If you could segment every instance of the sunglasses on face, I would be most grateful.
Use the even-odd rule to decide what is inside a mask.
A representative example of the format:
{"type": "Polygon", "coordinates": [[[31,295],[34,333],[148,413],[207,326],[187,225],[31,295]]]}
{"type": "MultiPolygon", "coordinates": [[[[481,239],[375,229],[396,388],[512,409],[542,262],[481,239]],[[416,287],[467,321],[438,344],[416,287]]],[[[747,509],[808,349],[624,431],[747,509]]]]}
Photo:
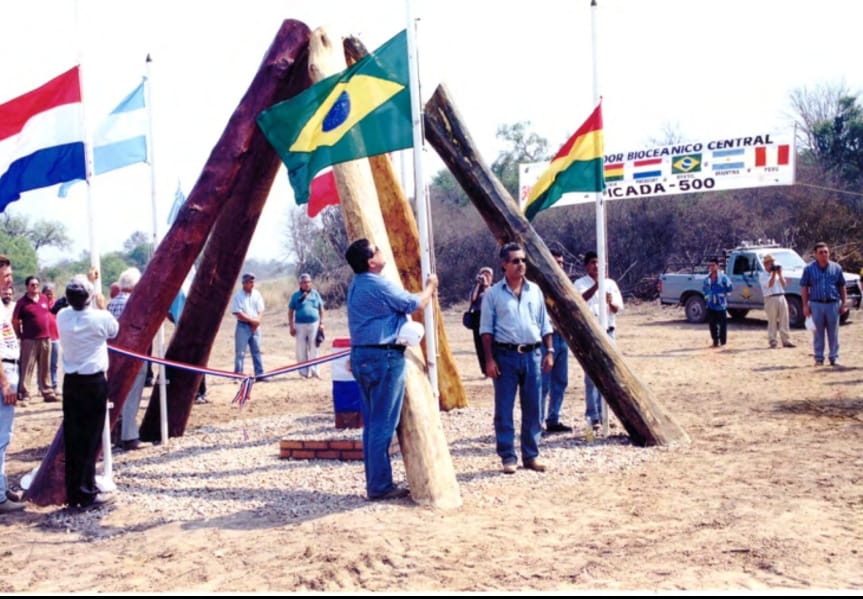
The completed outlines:
{"type": "Polygon", "coordinates": [[[516,265],[524,263],[526,263],[526,258],[515,258],[508,261],[512,264],[516,264],[516,265]]]}

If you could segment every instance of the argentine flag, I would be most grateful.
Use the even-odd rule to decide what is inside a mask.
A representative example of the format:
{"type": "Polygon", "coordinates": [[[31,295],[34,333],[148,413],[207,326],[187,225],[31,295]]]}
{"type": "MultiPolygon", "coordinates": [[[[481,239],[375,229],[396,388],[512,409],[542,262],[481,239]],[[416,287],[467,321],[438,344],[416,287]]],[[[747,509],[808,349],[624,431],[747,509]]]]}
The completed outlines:
{"type": "MultiPolygon", "coordinates": [[[[147,137],[148,122],[146,110],[144,82],[142,81],[108,116],[102,124],[93,139],[94,176],[133,164],[147,161],[147,137]]],[[[58,192],[59,197],[66,197],[70,187],[81,179],[62,184],[58,192]]]]}

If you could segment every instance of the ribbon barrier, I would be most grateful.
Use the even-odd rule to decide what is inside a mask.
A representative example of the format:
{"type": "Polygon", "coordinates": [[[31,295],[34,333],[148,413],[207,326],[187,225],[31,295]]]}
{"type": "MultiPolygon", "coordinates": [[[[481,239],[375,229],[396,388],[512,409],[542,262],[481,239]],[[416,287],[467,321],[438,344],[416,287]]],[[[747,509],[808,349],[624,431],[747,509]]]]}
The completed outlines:
{"type": "Polygon", "coordinates": [[[237,403],[241,411],[248,399],[254,382],[268,379],[277,376],[290,373],[300,369],[322,364],[343,358],[350,354],[350,348],[340,351],[297,363],[280,367],[257,376],[184,363],[139,353],[108,344],[108,348],[115,353],[140,360],[145,360],[165,366],[202,374],[239,380],[241,385],[231,403],[237,403]]]}

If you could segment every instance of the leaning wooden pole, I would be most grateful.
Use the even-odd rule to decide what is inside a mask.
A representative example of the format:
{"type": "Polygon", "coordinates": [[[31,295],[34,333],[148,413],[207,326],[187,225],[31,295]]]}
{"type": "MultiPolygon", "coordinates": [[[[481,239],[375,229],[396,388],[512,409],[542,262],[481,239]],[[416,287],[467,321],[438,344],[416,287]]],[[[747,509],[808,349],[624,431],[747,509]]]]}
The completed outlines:
{"type": "MultiPolygon", "coordinates": [[[[190,364],[206,365],[214,342],[226,310],[232,298],[246,254],[271,187],[281,162],[264,136],[253,126],[253,134],[248,140],[244,168],[237,173],[234,188],[212,230],[186,300],[184,310],[166,353],[166,358],[190,364]]],[[[183,436],[202,375],[172,368],[167,398],[168,432],[170,437],[183,436]]],[[[295,95],[310,85],[307,64],[307,46],[298,47],[288,81],[289,85],[281,100],[295,95]]],[[[149,403],[140,431],[142,441],[154,441],[160,438],[160,406],[158,400],[159,388],[154,388],[153,398],[149,403]]],[[[257,113],[248,112],[253,121],[257,113]]]]}
{"type": "MultiPolygon", "coordinates": [[[[398,431],[399,441],[412,498],[416,503],[444,509],[461,506],[461,498],[452,461],[442,427],[439,409],[429,380],[421,351],[414,347],[408,347],[406,353],[406,391],[398,431]]],[[[388,262],[382,275],[395,282],[400,282],[393,255],[403,250],[394,251],[390,244],[368,160],[356,160],[333,166],[348,239],[368,238],[379,247],[388,262]]],[[[313,31],[309,46],[309,66],[312,79],[317,81],[345,69],[346,64],[341,44],[336,44],[323,28],[313,31]]]]}
{"type": "MultiPolygon", "coordinates": [[[[251,203],[260,202],[259,197],[267,195],[272,178],[257,182],[249,173],[266,174],[270,167],[274,174],[278,166],[277,158],[258,129],[255,119],[262,110],[297,93],[293,65],[304,56],[310,29],[300,21],[286,20],[281,26],[249,88],[231,118],[196,184],[167,234],[160,244],[120,318],[120,332],[114,344],[132,351],[145,353],[194,261],[201,251],[219,215],[232,198],[243,198],[251,203]]],[[[26,496],[31,501],[39,505],[65,503],[64,472],[64,448],[61,429],[55,437],[26,496]]],[[[112,354],[108,381],[109,396],[116,406],[112,413],[112,426],[120,413],[139,364],[134,359],[112,354]]]]}
{"type": "MultiPolygon", "coordinates": [[[[391,159],[386,155],[369,157],[370,164],[383,218],[391,244],[399,274],[405,288],[415,293],[424,288],[420,263],[416,260],[420,253],[419,231],[415,216],[393,168],[391,159]]],[[[449,347],[439,302],[436,295],[431,304],[434,310],[438,344],[438,400],[440,409],[447,411],[456,408],[465,408],[468,404],[466,394],[452,353],[449,347]]],[[[343,41],[347,61],[350,65],[368,55],[368,51],[359,39],[350,36],[343,41]]],[[[427,349],[424,338],[422,345],[423,352],[427,360],[427,349]]],[[[420,323],[424,322],[423,315],[414,318],[420,323]]]]}
{"type": "Polygon", "coordinates": [[[445,87],[440,85],[425,106],[425,126],[427,138],[459,182],[499,242],[518,241],[524,245],[528,259],[528,277],[539,285],[543,292],[552,318],[583,368],[592,379],[635,443],[639,445],[664,445],[674,442],[689,442],[688,435],[651,395],[649,391],[628,367],[564,272],[557,266],[544,242],[521,213],[517,205],[483,161],[445,87]]]}

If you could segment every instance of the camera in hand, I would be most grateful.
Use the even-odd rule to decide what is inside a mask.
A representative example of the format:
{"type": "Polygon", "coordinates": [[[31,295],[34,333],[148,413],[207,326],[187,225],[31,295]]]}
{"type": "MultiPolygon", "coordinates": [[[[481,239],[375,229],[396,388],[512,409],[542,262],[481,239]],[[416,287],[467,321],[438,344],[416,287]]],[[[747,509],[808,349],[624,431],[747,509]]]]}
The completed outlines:
{"type": "Polygon", "coordinates": [[[775,264],[770,267],[771,272],[780,272],[782,267],[778,264],[775,264]]]}

